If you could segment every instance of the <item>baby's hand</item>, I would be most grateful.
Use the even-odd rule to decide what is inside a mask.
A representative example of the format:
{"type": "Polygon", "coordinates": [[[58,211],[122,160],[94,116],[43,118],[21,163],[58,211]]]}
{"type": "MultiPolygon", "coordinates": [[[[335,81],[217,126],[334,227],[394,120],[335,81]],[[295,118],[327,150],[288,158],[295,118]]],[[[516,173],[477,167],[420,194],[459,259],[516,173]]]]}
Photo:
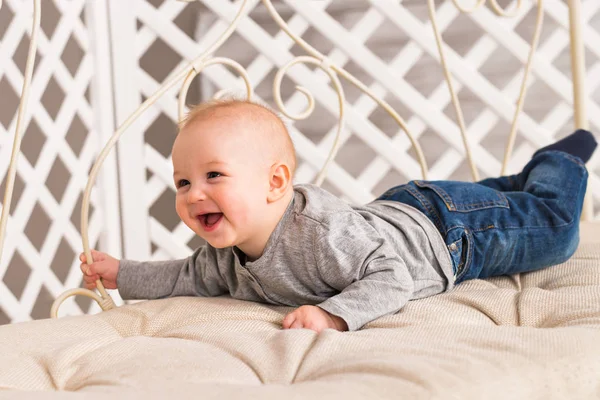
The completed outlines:
{"type": "Polygon", "coordinates": [[[298,308],[285,317],[282,324],[284,329],[291,329],[304,328],[311,329],[319,333],[323,330],[328,328],[335,329],[339,331],[347,331],[348,329],[346,322],[340,317],[333,315],[316,306],[306,305],[298,308]]]}
{"type": "Polygon", "coordinates": [[[91,250],[93,261],[93,263],[88,265],[86,257],[84,253],[80,254],[79,258],[82,263],[80,266],[81,270],[84,275],[85,288],[90,289],[94,289],[96,286],[96,281],[102,277],[102,283],[106,289],[116,289],[117,287],[116,280],[119,267],[119,260],[99,251],[91,250]]]}

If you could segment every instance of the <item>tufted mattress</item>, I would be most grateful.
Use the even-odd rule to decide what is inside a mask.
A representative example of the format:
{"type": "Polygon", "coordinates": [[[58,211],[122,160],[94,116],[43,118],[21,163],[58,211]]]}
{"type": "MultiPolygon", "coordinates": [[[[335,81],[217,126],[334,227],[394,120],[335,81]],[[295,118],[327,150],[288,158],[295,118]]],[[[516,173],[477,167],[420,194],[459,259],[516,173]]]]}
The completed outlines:
{"type": "Polygon", "coordinates": [[[466,282],[447,293],[410,303],[398,314],[378,319],[357,332],[345,333],[329,330],[319,334],[306,330],[281,330],[282,317],[291,309],[235,300],[227,297],[211,298],[178,298],[141,302],[94,315],[41,320],[0,327],[0,389],[46,391],[28,394],[3,392],[0,396],[24,398],[104,398],[108,395],[132,398],[191,398],[214,399],[241,398],[274,399],[318,399],[322,398],[369,399],[384,398],[407,399],[451,398],[460,399],[600,399],[600,225],[582,224],[582,241],[576,254],[568,262],[539,272],[466,282]]]}

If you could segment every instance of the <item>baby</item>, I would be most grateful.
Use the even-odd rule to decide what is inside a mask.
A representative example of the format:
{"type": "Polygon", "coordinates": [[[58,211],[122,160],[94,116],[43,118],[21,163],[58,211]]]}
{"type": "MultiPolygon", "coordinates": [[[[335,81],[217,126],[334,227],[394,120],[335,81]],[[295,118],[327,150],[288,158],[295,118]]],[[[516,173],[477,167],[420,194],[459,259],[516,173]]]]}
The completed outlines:
{"type": "Polygon", "coordinates": [[[306,328],[319,332],[328,328],[341,331],[356,330],[376,318],[399,311],[410,300],[445,292],[464,280],[531,271],[567,261],[578,245],[579,222],[587,179],[585,163],[592,155],[597,143],[589,132],[580,130],[564,139],[538,151],[519,174],[472,183],[452,181],[414,181],[392,188],[374,201],[364,206],[350,205],[322,189],[310,184],[292,185],[296,162],[294,148],[285,125],[273,111],[261,105],[239,100],[220,100],[193,107],[182,123],[172,151],[177,213],[183,222],[207,243],[186,259],[154,262],[120,261],[104,253],[93,251],[94,263],[88,266],[85,255],[80,256],[85,285],[90,290],[101,277],[106,288],[118,289],[123,299],[155,299],[176,296],[216,296],[227,294],[238,299],[297,307],[283,319],[283,329],[306,328]]]}

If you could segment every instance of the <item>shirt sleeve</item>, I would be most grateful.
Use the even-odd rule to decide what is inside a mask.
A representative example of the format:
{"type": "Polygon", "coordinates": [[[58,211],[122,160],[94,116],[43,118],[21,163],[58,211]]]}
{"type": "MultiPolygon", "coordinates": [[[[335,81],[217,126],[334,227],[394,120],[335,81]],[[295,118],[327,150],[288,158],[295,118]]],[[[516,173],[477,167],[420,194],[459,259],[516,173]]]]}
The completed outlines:
{"type": "Polygon", "coordinates": [[[397,312],[411,299],[414,289],[414,282],[404,262],[369,223],[359,214],[349,212],[338,214],[330,219],[327,224],[318,226],[313,247],[315,251],[316,263],[323,280],[340,293],[319,304],[320,308],[344,319],[350,331],[357,330],[365,324],[382,316],[397,312]]]}
{"type": "Polygon", "coordinates": [[[142,262],[127,260],[121,260],[117,277],[117,286],[119,293],[123,299],[157,299],[178,296],[198,296],[202,297],[217,296],[227,292],[225,280],[221,276],[217,267],[216,256],[213,249],[205,245],[197,249],[189,258],[177,260],[142,262]]]}

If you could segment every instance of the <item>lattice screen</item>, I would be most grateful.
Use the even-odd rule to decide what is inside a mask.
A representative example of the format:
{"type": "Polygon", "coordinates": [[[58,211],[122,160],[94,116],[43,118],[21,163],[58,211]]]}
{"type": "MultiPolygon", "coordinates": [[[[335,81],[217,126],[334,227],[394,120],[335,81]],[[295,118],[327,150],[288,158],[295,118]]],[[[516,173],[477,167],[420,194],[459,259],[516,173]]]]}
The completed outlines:
{"type": "MultiPolygon", "coordinates": [[[[108,43],[97,39],[106,36],[106,12],[96,4],[77,0],[66,2],[42,1],[42,21],[36,66],[34,72],[23,140],[3,257],[0,269],[0,323],[48,317],[52,300],[66,289],[79,286],[81,281],[77,257],[82,247],[79,231],[82,191],[86,184],[88,172],[100,147],[112,132],[112,102],[110,98],[110,61],[107,57],[108,43]]],[[[4,180],[9,163],[16,120],[16,111],[20,96],[31,27],[32,1],[4,1],[0,16],[0,176],[4,180]]],[[[101,232],[107,233],[104,246],[118,252],[120,242],[114,158],[105,171],[102,192],[94,195],[90,224],[90,239],[97,245],[101,232]]],[[[77,303],[69,302],[65,307],[66,312],[76,314],[89,309],[89,301],[77,299],[77,303]]]]}
{"type": "MultiPolygon", "coordinates": [[[[432,179],[470,179],[450,98],[440,67],[425,2],[373,1],[291,1],[277,4],[281,14],[293,30],[338,65],[343,66],[389,102],[408,121],[424,149],[432,179]]],[[[484,8],[472,15],[461,14],[450,1],[438,5],[437,14],[446,41],[455,49],[456,59],[452,64],[473,149],[482,178],[499,174],[506,140],[534,25],[535,11],[533,2],[527,2],[516,18],[499,18],[484,8]]],[[[350,109],[342,147],[324,187],[353,202],[367,202],[390,185],[420,177],[420,170],[409,142],[391,118],[370,99],[349,85],[345,85],[350,109]]],[[[139,59],[135,71],[142,96],[150,96],[167,76],[167,72],[198,54],[224,30],[239,8],[240,2],[206,1],[203,8],[171,1],[137,1],[136,55],[139,59]],[[194,24],[196,35],[181,32],[181,20],[191,14],[198,16],[194,24]],[[158,66],[150,61],[159,55],[170,54],[158,66]]],[[[551,1],[546,4],[545,23],[512,161],[511,171],[518,171],[536,149],[572,131],[572,117],[567,6],[563,2],[551,1]]],[[[168,155],[175,129],[177,89],[147,115],[141,127],[146,132],[144,154],[147,178],[145,186],[132,191],[144,190],[148,208],[131,210],[123,215],[137,221],[148,221],[148,229],[136,233],[132,241],[152,242],[152,258],[181,257],[198,244],[192,233],[178,220],[172,206],[174,199],[168,155]]],[[[247,69],[258,96],[271,103],[273,78],[277,70],[295,56],[305,54],[271,19],[261,2],[254,0],[251,4],[249,16],[216,55],[233,58],[247,69]]],[[[310,181],[319,169],[331,145],[337,122],[337,99],[324,73],[302,66],[292,68],[282,90],[289,110],[302,111],[305,100],[300,94],[293,94],[291,81],[311,90],[319,105],[311,118],[293,125],[292,132],[301,162],[296,182],[310,181]]],[[[593,28],[600,26],[599,3],[587,0],[584,4],[586,23],[588,86],[596,101],[600,99],[599,48],[593,45],[598,34],[593,28]]],[[[198,82],[200,98],[209,98],[215,91],[226,88],[242,90],[241,79],[224,67],[210,67],[198,82]]],[[[589,105],[591,122],[597,129],[600,124],[597,102],[589,105]]],[[[596,201],[600,196],[600,184],[597,174],[589,182],[596,201]]],[[[146,257],[141,246],[128,247],[125,234],[125,248],[138,258],[146,257]]],[[[128,92],[137,88],[129,85],[118,89],[128,92]]],[[[597,170],[597,156],[590,165],[597,170]]],[[[123,51],[123,56],[128,58],[132,51],[123,51]]],[[[140,183],[128,182],[127,188],[140,183]]]]}
{"type": "MultiPolygon", "coordinates": [[[[13,234],[8,248],[22,248],[22,261],[6,254],[0,274],[3,278],[2,291],[19,292],[19,287],[6,284],[19,271],[31,269],[24,294],[6,302],[0,292],[0,305],[21,310],[4,318],[21,318],[30,311],[40,286],[53,288],[46,297],[57,294],[64,281],[68,287],[78,286],[80,276],[75,262],[65,264],[63,275],[51,266],[63,234],[68,245],[67,259],[79,252],[78,225],[66,220],[78,218],[77,203],[65,194],[62,199],[54,199],[52,189],[41,184],[27,192],[31,182],[45,182],[54,159],[60,159],[75,197],[79,196],[102,132],[93,121],[98,112],[80,92],[106,67],[107,58],[94,57],[89,47],[89,25],[82,22],[83,1],[56,2],[52,12],[63,21],[55,28],[67,31],[59,40],[45,32],[31,108],[39,128],[31,123],[24,142],[45,142],[43,154],[54,152],[44,164],[29,161],[25,145],[19,168],[23,195],[31,205],[12,219],[9,229],[13,234]],[[60,55],[70,36],[79,44],[83,60],[75,75],[61,61],[42,63],[49,54],[60,55]],[[50,80],[68,97],[78,101],[54,100],[46,106],[37,100],[50,80]],[[87,152],[71,154],[68,128],[79,123],[87,152]],[[30,232],[55,227],[38,249],[30,232]],[[63,114],[80,116],[60,123],[50,114],[53,106],[63,114]],[[36,203],[50,222],[37,224],[36,203]]],[[[425,1],[357,0],[272,2],[293,31],[338,65],[345,68],[393,106],[408,123],[424,150],[430,179],[471,179],[455,117],[439,62],[425,1]]],[[[453,49],[448,52],[480,177],[498,176],[535,20],[535,2],[528,0],[515,18],[499,18],[485,6],[473,14],[461,14],[450,1],[437,2],[437,18],[445,40],[453,49]]],[[[189,4],[173,0],[108,0],[111,42],[115,117],[120,123],[173,72],[207,48],[227,27],[242,3],[223,0],[189,4]]],[[[119,142],[119,198],[124,255],[134,259],[184,257],[201,242],[176,218],[169,154],[175,132],[177,87],[151,108],[119,142]]],[[[392,185],[421,177],[413,148],[392,119],[368,97],[343,81],[347,99],[347,118],[342,147],[323,187],[352,202],[365,203],[392,185]]],[[[544,25],[509,171],[519,171],[535,149],[569,133],[573,129],[567,5],[561,0],[546,0],[544,25]]],[[[259,0],[249,0],[249,13],[232,36],[215,54],[234,59],[246,68],[258,96],[271,104],[273,79],[277,70],[295,56],[306,54],[273,21],[259,0]]],[[[312,181],[327,156],[337,124],[337,98],[324,72],[301,65],[291,68],[281,91],[289,111],[304,110],[305,98],[292,90],[296,84],[307,87],[316,98],[317,108],[309,119],[292,124],[291,132],[301,161],[296,182],[312,181]]],[[[11,1],[0,12],[1,63],[0,68],[1,103],[16,104],[22,71],[15,50],[27,28],[27,1],[11,1]]],[[[592,130],[600,131],[600,3],[595,0],[583,0],[583,31],[586,48],[588,112],[592,130]]],[[[225,67],[212,66],[197,80],[187,103],[209,98],[219,89],[243,90],[242,80],[225,67]]],[[[600,208],[600,155],[591,159],[589,190],[593,195],[596,213],[600,208]]],[[[102,206],[118,204],[116,199],[96,198],[92,238],[98,238],[104,220],[98,213],[102,206]]],[[[2,155],[8,152],[6,128],[10,134],[15,105],[6,116],[1,115],[2,155]]],[[[100,183],[116,189],[116,179],[110,163],[103,168],[113,174],[100,183]]],[[[91,14],[96,22],[107,20],[98,5],[91,14]]],[[[116,256],[119,250],[118,235],[109,234],[116,256]]],[[[6,170],[7,157],[0,159],[0,174],[6,170]]],[[[99,43],[109,35],[93,32],[99,43]]],[[[87,312],[87,301],[79,301],[87,312]]],[[[74,304],[68,312],[77,313],[74,304]]],[[[32,313],[33,318],[48,316],[32,313]]],[[[109,215],[119,217],[114,209],[109,215]]]]}

